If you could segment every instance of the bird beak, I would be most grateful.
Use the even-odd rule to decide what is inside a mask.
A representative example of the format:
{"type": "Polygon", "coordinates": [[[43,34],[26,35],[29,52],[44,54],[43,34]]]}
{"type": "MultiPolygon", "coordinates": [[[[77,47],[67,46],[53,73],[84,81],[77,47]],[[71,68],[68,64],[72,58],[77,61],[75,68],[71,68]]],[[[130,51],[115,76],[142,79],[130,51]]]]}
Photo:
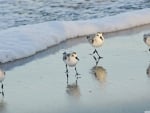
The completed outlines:
{"type": "Polygon", "coordinates": [[[88,39],[90,36],[85,37],[88,39]]]}
{"type": "Polygon", "coordinates": [[[77,57],[76,58],[79,62],[79,58],[77,57]]]}

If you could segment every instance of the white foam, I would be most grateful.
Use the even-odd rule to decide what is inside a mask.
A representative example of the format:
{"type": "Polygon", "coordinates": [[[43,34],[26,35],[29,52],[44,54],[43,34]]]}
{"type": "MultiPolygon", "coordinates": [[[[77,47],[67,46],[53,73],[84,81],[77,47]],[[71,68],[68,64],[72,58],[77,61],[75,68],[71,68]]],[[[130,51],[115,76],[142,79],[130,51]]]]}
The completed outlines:
{"type": "Polygon", "coordinates": [[[112,32],[116,31],[130,28],[150,23],[150,8],[136,11],[134,11],[120,14],[113,16],[106,17],[97,19],[81,21],[50,21],[48,22],[31,25],[27,25],[8,29],[0,31],[0,62],[4,63],[10,61],[11,61],[22,58],[27,57],[34,54],[39,51],[43,50],[49,47],[57,44],[67,39],[72,38],[79,36],[93,34],[100,31],[101,32],[112,32]]]}

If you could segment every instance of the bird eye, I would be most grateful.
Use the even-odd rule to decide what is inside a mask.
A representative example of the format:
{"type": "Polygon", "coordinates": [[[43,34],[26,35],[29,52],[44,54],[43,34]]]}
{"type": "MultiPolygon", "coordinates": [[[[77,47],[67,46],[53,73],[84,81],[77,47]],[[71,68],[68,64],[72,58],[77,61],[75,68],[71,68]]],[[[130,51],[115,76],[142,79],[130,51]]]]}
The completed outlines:
{"type": "Polygon", "coordinates": [[[100,39],[103,40],[102,36],[100,36],[100,39]]]}

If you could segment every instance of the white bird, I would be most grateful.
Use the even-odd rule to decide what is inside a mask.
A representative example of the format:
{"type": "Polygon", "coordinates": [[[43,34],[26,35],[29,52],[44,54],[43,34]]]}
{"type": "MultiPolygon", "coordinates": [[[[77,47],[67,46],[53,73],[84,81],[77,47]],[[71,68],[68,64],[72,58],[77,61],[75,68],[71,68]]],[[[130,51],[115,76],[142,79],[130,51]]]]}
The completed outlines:
{"type": "Polygon", "coordinates": [[[68,53],[64,52],[63,55],[63,61],[64,61],[66,65],[66,69],[67,77],[68,79],[68,66],[71,67],[75,67],[76,75],[79,75],[76,68],[76,65],[79,60],[79,59],[76,52],[68,53]]]}
{"type": "MultiPolygon", "coordinates": [[[[150,34],[144,34],[143,38],[144,37],[143,39],[146,45],[150,47],[150,39],[150,34]]],[[[150,49],[149,47],[149,52],[150,50],[150,49]]]]}
{"type": "Polygon", "coordinates": [[[102,46],[104,42],[104,38],[101,32],[97,32],[94,37],[90,36],[87,36],[88,41],[95,49],[94,51],[93,52],[94,55],[96,53],[97,54],[99,58],[103,58],[98,54],[98,51],[96,49],[97,48],[102,46]]]}
{"type": "Polygon", "coordinates": [[[5,78],[5,72],[1,70],[0,71],[0,80],[2,92],[3,95],[3,81],[5,78]]]}

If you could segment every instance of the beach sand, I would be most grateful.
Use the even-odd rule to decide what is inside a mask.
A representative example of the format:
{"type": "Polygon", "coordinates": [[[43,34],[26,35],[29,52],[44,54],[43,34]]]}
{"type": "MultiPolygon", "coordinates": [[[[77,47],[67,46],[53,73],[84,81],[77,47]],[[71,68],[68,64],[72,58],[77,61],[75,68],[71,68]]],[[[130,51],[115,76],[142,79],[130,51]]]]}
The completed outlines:
{"type": "Polygon", "coordinates": [[[147,72],[147,68],[149,67],[150,63],[150,53],[147,46],[143,43],[143,34],[150,32],[150,25],[144,26],[122,31],[111,33],[104,33],[105,41],[103,46],[98,49],[99,53],[104,58],[99,61],[97,66],[95,65],[95,61],[91,55],[88,55],[93,52],[94,48],[89,44],[85,37],[78,38],[69,40],[61,43],[46,50],[30,57],[0,65],[1,68],[6,71],[6,77],[4,83],[4,91],[5,95],[3,98],[0,94],[0,113],[144,113],[144,111],[150,111],[150,76],[147,72]],[[77,65],[77,69],[80,74],[81,78],[77,79],[77,85],[75,85],[76,81],[74,68],[69,68],[69,81],[68,85],[65,72],[65,65],[62,59],[62,53],[65,51],[76,51],[80,59],[79,63],[77,65]]]}

